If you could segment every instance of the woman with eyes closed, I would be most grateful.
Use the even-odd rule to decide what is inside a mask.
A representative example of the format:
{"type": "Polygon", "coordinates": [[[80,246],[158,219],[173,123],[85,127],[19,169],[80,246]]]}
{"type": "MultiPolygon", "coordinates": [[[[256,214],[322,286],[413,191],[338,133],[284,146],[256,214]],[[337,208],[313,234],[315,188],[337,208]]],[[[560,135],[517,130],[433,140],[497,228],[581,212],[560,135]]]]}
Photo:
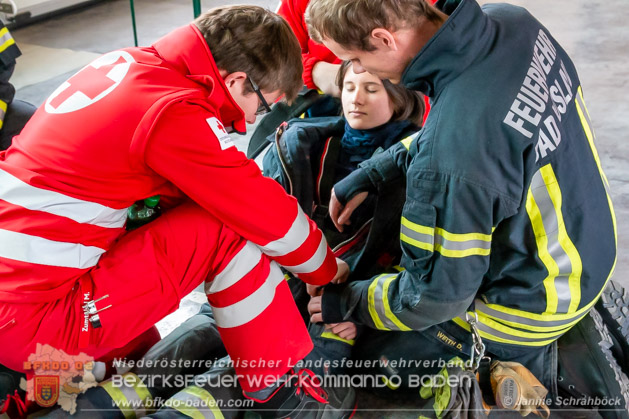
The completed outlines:
{"type": "MultiPolygon", "coordinates": [[[[351,217],[351,224],[339,232],[335,227],[328,214],[328,205],[333,185],[358,168],[360,163],[395,144],[412,136],[420,129],[424,112],[424,100],[422,95],[366,72],[355,74],[349,61],[341,63],[336,82],[341,93],[343,116],[316,118],[294,119],[283,124],[275,135],[274,144],[264,157],[263,173],[279,182],[289,193],[297,198],[303,211],[310,216],[322,230],[337,257],[345,260],[351,268],[350,280],[369,277],[370,273],[387,269],[399,262],[399,222],[402,202],[399,197],[404,197],[404,185],[379,195],[378,199],[369,197],[366,205],[361,205],[351,217]]],[[[297,281],[290,280],[291,289],[304,318],[308,320],[307,307],[309,299],[305,287],[297,281]]],[[[335,326],[340,338],[353,339],[357,329],[347,326],[335,326]]]]}

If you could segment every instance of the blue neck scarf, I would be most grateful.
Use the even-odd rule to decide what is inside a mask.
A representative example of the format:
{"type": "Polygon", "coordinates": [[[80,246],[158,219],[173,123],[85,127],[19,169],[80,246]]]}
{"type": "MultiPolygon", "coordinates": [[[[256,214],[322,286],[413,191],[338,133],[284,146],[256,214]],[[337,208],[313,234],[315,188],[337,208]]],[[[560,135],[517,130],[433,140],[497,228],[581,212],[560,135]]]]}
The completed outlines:
{"type": "Polygon", "coordinates": [[[341,145],[342,149],[349,157],[349,162],[360,162],[370,158],[378,147],[386,149],[401,139],[399,137],[403,131],[411,127],[412,123],[407,120],[400,120],[386,123],[380,126],[366,130],[353,129],[346,121],[344,134],[341,140],[341,145]]]}

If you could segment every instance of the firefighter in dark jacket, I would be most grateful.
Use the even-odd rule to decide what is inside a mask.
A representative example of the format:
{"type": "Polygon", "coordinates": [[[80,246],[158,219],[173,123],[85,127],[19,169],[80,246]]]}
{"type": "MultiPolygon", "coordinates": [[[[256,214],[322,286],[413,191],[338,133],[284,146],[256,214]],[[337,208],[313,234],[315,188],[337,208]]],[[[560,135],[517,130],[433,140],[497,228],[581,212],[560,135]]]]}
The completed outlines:
{"type": "Polygon", "coordinates": [[[0,151],[9,147],[13,136],[18,134],[35,110],[34,105],[18,100],[14,102],[15,89],[9,80],[13,73],[17,58],[22,54],[11,34],[0,20],[0,151]]]}
{"type": "Polygon", "coordinates": [[[554,342],[590,311],[613,272],[616,259],[616,223],[606,179],[594,143],[594,135],[577,73],[568,55],[542,25],[523,8],[502,4],[479,5],[473,0],[440,0],[435,7],[424,1],[312,0],[305,16],[312,36],[341,58],[352,61],[355,72],[368,71],[431,97],[431,111],[421,132],[411,144],[400,144],[373,158],[334,187],[329,213],[340,229],[367,194],[404,175],[407,181],[406,202],[401,219],[400,239],[405,271],[328,288],[309,305],[313,320],[333,323],[350,320],[379,330],[420,331],[426,343],[415,348],[414,358],[433,359],[458,355],[469,356],[472,341],[470,329],[476,329],[492,358],[518,361],[528,367],[550,390],[555,371],[554,342]]]}

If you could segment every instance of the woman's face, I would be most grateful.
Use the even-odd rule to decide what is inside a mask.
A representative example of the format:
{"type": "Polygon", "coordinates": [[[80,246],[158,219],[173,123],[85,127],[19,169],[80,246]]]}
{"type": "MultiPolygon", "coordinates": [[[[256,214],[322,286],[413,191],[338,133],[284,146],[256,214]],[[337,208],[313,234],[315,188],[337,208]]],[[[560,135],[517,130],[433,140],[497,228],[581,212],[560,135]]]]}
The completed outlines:
{"type": "Polygon", "coordinates": [[[341,96],[344,115],[349,124],[352,128],[362,130],[374,128],[388,122],[391,118],[393,114],[393,105],[381,81],[378,77],[366,72],[356,74],[350,65],[345,74],[341,96]]]}

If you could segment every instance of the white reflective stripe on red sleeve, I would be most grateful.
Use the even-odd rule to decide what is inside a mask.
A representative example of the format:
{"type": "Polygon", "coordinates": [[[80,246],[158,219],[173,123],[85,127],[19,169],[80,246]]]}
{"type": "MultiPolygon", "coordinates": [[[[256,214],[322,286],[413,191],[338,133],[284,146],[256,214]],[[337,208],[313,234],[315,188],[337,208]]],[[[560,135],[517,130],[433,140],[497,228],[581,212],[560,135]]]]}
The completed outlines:
{"type": "Polygon", "coordinates": [[[306,240],[310,233],[310,228],[308,219],[300,208],[296,203],[298,211],[296,217],[288,232],[281,238],[271,242],[263,246],[259,246],[262,251],[269,256],[274,257],[282,256],[292,252],[299,248],[306,240]]]}
{"type": "Polygon", "coordinates": [[[96,265],[100,257],[106,251],[101,248],[74,243],[54,241],[39,237],[11,231],[0,229],[0,257],[24,262],[50,266],[84,269],[92,267],[96,265]]]}
{"type": "Polygon", "coordinates": [[[31,210],[45,212],[51,214],[68,218],[80,223],[85,223],[107,228],[118,228],[123,227],[126,221],[127,209],[115,209],[96,203],[75,198],[53,191],[32,186],[0,168],[0,199],[31,210]]]}
{"type": "Polygon", "coordinates": [[[281,265],[286,269],[295,274],[308,273],[314,272],[321,267],[325,260],[327,255],[327,242],[322,234],[322,236],[319,245],[314,255],[307,261],[301,264],[293,266],[281,265]]]}
{"type": "Polygon", "coordinates": [[[225,290],[236,283],[257,266],[262,257],[262,253],[259,248],[250,242],[246,242],[243,248],[238,252],[221,272],[215,276],[212,281],[206,281],[205,286],[205,294],[211,294],[225,290]]]}
{"type": "Polygon", "coordinates": [[[278,264],[271,260],[269,274],[264,283],[254,292],[240,301],[225,307],[217,307],[211,306],[217,325],[222,328],[231,328],[243,325],[253,320],[265,310],[272,302],[275,296],[277,286],[284,281],[284,277],[278,264]]]}

